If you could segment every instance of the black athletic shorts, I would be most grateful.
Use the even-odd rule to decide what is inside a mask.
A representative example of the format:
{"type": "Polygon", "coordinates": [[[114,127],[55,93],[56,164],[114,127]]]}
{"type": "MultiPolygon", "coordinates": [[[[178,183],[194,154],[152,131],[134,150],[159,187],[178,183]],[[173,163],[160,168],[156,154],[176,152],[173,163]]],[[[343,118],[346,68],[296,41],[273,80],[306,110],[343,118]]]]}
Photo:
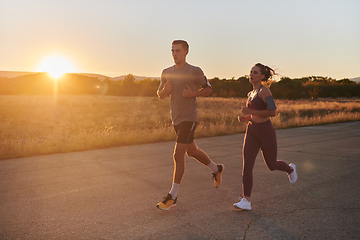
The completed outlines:
{"type": "Polygon", "coordinates": [[[189,144],[193,142],[194,138],[194,134],[197,124],[197,122],[183,121],[185,122],[182,122],[178,125],[174,125],[174,127],[177,137],[176,142],[178,143],[182,143],[189,144]]]}

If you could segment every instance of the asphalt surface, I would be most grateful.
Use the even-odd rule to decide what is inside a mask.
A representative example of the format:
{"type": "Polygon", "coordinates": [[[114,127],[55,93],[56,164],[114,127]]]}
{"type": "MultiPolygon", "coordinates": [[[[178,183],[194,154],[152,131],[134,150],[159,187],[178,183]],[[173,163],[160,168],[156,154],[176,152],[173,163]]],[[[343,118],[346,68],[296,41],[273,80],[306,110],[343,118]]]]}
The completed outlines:
{"type": "Polygon", "coordinates": [[[217,163],[222,163],[226,166],[222,184],[218,189],[214,188],[210,170],[190,158],[186,159],[187,165],[186,172],[178,194],[178,206],[168,211],[159,210],[154,206],[166,195],[171,186],[173,166],[172,157],[174,142],[168,142],[62,154],[7,160],[0,161],[0,239],[7,239],[360,239],[360,122],[354,122],[288,129],[277,130],[278,146],[278,158],[296,164],[299,178],[296,184],[289,184],[286,173],[268,170],[260,153],[255,164],[251,211],[236,210],[232,205],[241,193],[242,147],[244,134],[197,139],[197,144],[217,163]]]}

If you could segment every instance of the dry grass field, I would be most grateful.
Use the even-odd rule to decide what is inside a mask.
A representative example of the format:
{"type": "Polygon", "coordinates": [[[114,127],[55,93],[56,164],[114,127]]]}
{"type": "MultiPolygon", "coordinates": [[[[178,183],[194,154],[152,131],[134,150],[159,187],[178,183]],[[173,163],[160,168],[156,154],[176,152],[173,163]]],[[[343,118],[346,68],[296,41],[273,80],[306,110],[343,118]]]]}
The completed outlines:
{"type": "MultiPolygon", "coordinates": [[[[155,142],[174,140],[175,136],[171,123],[169,112],[170,107],[169,98],[162,100],[151,97],[119,97],[97,96],[58,96],[56,99],[50,96],[0,96],[0,159],[6,159],[46,154],[67,152],[155,142]]],[[[344,99],[340,100],[324,99],[322,100],[299,100],[295,101],[285,100],[277,100],[278,112],[277,116],[271,119],[276,129],[340,122],[360,120],[360,99],[344,99]]],[[[236,120],[241,108],[245,103],[246,99],[216,98],[198,98],[200,122],[196,132],[196,138],[241,133],[245,131],[246,123],[240,123],[236,120]]]]}

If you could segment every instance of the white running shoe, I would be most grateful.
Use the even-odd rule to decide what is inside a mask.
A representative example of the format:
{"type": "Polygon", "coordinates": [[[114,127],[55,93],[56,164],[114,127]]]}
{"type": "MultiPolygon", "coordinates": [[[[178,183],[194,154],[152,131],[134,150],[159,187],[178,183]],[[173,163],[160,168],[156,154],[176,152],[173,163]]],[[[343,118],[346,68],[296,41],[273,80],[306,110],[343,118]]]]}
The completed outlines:
{"type": "Polygon", "coordinates": [[[233,204],[234,207],[238,209],[241,209],[250,211],[251,209],[251,202],[249,202],[245,197],[243,198],[242,198],[240,202],[236,203],[233,204]]]}
{"type": "Polygon", "coordinates": [[[297,178],[296,165],[292,163],[288,165],[293,168],[293,172],[290,174],[288,174],[289,180],[291,184],[292,182],[292,184],[296,182],[297,180],[297,178]]]}

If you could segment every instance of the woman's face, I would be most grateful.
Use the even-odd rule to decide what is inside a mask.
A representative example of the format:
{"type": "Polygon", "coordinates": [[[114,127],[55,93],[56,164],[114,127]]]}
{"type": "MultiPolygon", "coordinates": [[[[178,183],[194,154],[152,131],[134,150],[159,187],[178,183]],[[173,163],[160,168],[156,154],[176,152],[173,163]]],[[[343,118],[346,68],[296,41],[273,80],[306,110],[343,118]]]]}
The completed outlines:
{"type": "Polygon", "coordinates": [[[256,66],[252,67],[252,68],[250,72],[250,80],[249,78],[250,83],[257,83],[262,81],[265,77],[265,75],[262,75],[261,72],[260,67],[256,66]]]}

